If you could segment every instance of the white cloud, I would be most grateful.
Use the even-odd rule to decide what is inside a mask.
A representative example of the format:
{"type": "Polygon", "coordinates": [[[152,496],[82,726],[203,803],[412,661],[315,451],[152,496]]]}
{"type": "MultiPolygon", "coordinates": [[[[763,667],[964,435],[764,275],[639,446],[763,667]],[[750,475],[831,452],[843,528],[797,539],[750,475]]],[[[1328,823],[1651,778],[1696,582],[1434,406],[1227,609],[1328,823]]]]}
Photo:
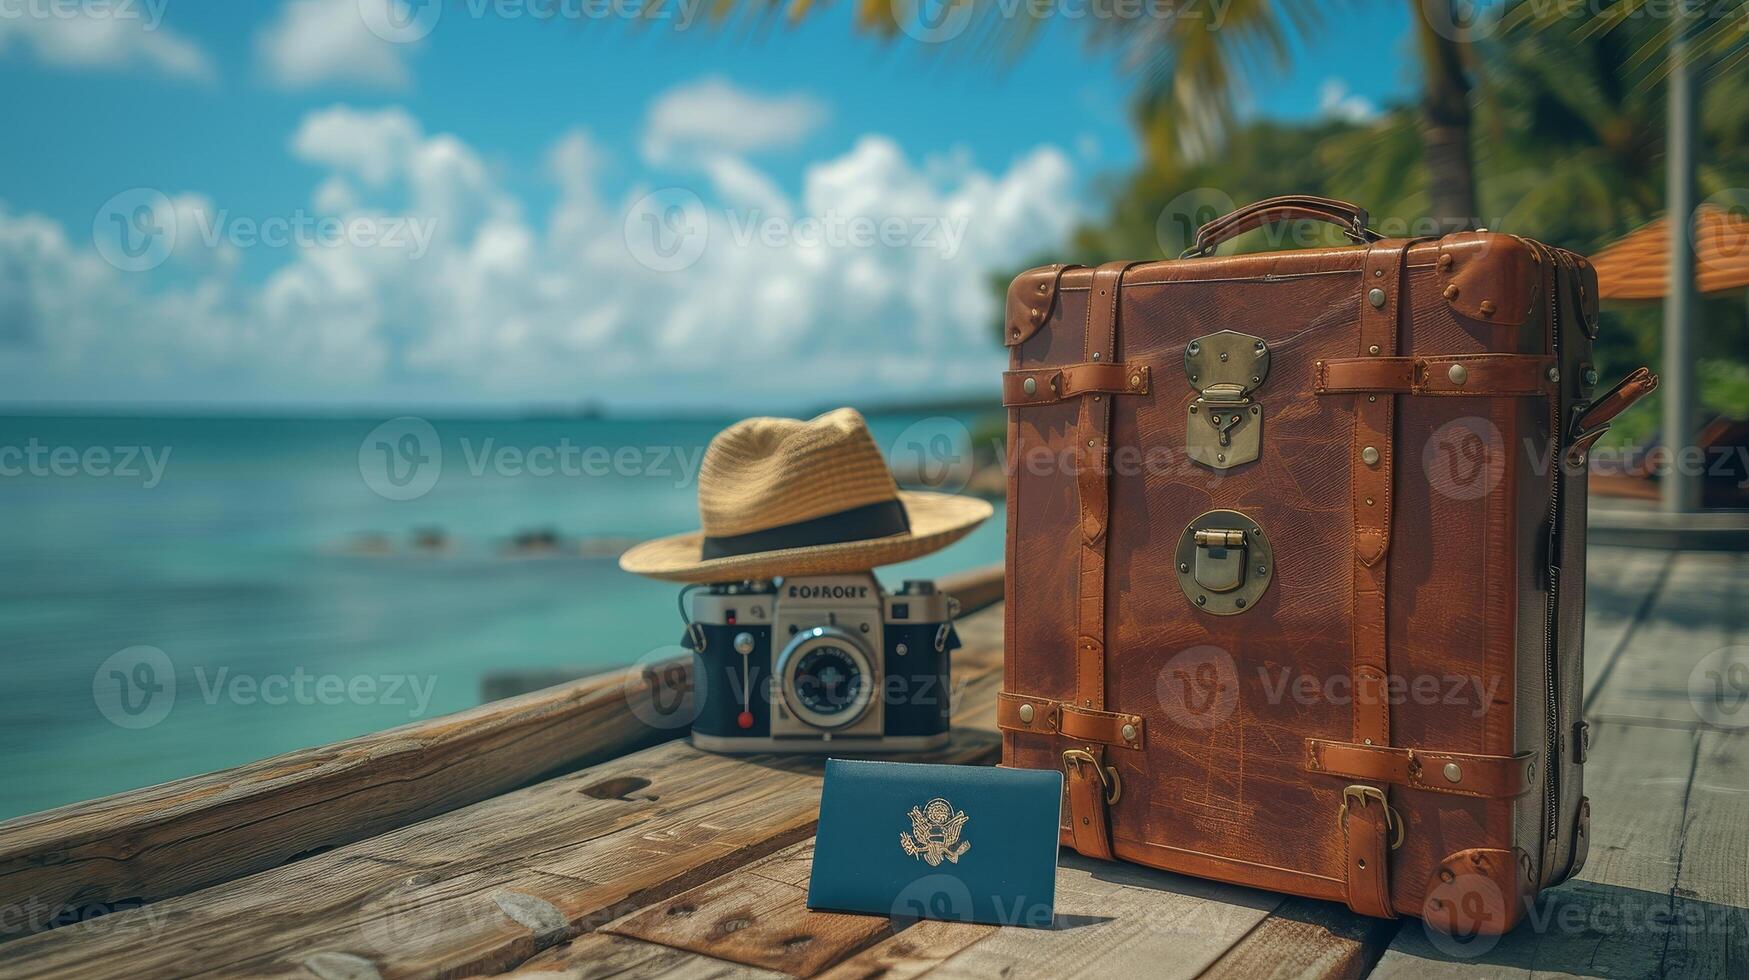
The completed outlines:
{"type": "Polygon", "coordinates": [[[1350,92],[1345,81],[1335,78],[1327,78],[1319,86],[1319,115],[1354,123],[1363,123],[1373,119],[1379,114],[1378,108],[1371,100],[1350,92]]]}
{"type": "Polygon", "coordinates": [[[402,176],[411,154],[423,137],[421,126],[408,112],[399,108],[363,112],[343,105],[307,115],[291,139],[293,154],[304,160],[355,176],[372,186],[381,186],[393,178],[402,176]]]}
{"type": "Polygon", "coordinates": [[[214,77],[213,64],[201,48],[183,36],[161,26],[163,0],[147,0],[141,3],[111,7],[81,5],[23,4],[16,9],[0,12],[0,56],[16,49],[29,48],[41,62],[61,67],[114,69],[141,68],[183,78],[206,80],[214,77]]]}
{"type": "Polygon", "coordinates": [[[761,150],[789,148],[800,143],[828,119],[825,105],[805,95],[766,96],[742,90],[721,79],[713,78],[671,89],[657,98],[648,112],[642,148],[646,161],[658,164],[673,163],[688,155],[744,154],[761,150]]]}
{"type": "Polygon", "coordinates": [[[285,88],[306,88],[329,83],[356,84],[377,88],[404,89],[411,83],[411,74],[404,59],[413,44],[388,40],[372,31],[366,19],[367,6],[384,8],[397,0],[285,0],[277,18],[256,36],[256,50],[262,68],[269,79],[285,88]]]}
{"type": "MultiPolygon", "coordinates": [[[[792,191],[739,156],[719,153],[701,174],[656,176],[610,199],[600,192],[612,157],[582,130],[559,134],[544,164],[559,192],[548,211],[531,219],[479,153],[456,134],[429,133],[404,109],[363,112],[339,105],[307,115],[289,143],[295,155],[328,170],[312,191],[311,210],[352,220],[431,222],[430,245],[417,260],[405,249],[346,244],[276,250],[266,280],[250,279],[235,261],[183,260],[184,247],[204,248],[199,235],[181,234],[174,259],[152,272],[123,273],[40,217],[0,212],[0,324],[0,377],[18,397],[176,400],[197,397],[323,401],[390,398],[517,403],[592,398],[624,405],[796,406],[993,387],[1006,358],[993,339],[999,299],[988,279],[1058,244],[1079,215],[1071,161],[1055,147],[1039,146],[999,170],[980,169],[967,156],[915,159],[890,139],[873,135],[808,166],[792,191]],[[692,266],[668,273],[646,264],[652,227],[627,217],[650,190],[695,178],[703,247],[692,266]]],[[[186,195],[175,198],[179,227],[184,209],[223,207],[186,195]]]]}

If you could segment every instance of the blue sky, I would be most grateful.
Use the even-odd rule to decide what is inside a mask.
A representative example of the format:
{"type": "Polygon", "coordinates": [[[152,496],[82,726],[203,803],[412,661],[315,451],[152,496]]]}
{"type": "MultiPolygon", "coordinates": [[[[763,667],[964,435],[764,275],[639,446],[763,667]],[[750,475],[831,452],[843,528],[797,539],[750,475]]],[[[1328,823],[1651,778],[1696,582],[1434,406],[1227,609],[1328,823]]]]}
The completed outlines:
{"type": "MultiPolygon", "coordinates": [[[[1015,61],[977,60],[962,46],[856,33],[847,5],[829,6],[799,27],[633,27],[615,19],[536,18],[542,0],[445,0],[430,31],[407,44],[385,41],[367,28],[398,0],[0,0],[0,121],[12,137],[0,143],[0,375],[14,403],[188,405],[511,405],[589,399],[613,406],[818,404],[822,394],[969,392],[993,386],[1002,355],[988,347],[989,274],[1040,253],[1095,207],[1092,184],[1136,163],[1127,110],[1132,88],[1112,52],[1087,50],[1083,24],[1054,20],[1015,61]],[[113,209],[156,216],[177,229],[174,251],[142,268],[118,268],[99,240],[113,209]],[[269,225],[329,219],[365,222],[408,254],[263,240],[269,225]],[[625,254],[628,236],[664,223],[709,232],[703,253],[679,269],[625,254]],[[906,229],[875,246],[808,237],[808,218],[906,229]],[[406,243],[428,226],[432,237],[414,258],[406,243]],[[729,368],[741,383],[712,385],[729,368]]],[[[1290,119],[1367,109],[1412,95],[1407,4],[1375,2],[1331,20],[1285,74],[1255,80],[1251,112],[1290,119]]]]}

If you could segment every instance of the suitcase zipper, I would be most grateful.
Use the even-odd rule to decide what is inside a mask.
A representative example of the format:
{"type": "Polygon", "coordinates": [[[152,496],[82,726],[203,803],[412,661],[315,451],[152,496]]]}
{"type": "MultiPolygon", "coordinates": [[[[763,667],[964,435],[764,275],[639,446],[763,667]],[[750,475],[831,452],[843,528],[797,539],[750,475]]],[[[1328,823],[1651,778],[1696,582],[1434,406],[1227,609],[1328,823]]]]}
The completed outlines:
{"type": "MultiPolygon", "coordinates": [[[[1559,701],[1558,626],[1560,578],[1560,540],[1564,515],[1562,509],[1563,475],[1561,469],[1564,429],[1561,411],[1562,393],[1558,390],[1553,394],[1550,468],[1551,478],[1547,573],[1547,597],[1545,623],[1545,744],[1544,767],[1545,791],[1545,840],[1557,840],[1559,817],[1559,701]]],[[[1561,334],[1560,269],[1556,262],[1564,263],[1564,258],[1552,249],[1547,251],[1550,263],[1547,299],[1553,324],[1550,345],[1557,365],[1561,364],[1561,334]]]]}

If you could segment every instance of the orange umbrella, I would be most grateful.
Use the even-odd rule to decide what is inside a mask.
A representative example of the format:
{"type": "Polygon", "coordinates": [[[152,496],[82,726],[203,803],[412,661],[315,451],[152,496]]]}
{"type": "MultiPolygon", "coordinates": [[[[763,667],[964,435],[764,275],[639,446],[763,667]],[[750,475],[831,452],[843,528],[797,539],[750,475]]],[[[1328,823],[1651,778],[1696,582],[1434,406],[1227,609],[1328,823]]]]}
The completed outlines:
{"type": "MultiPolygon", "coordinates": [[[[1653,300],[1665,297],[1669,262],[1668,218],[1659,218],[1632,232],[1592,256],[1603,299],[1653,300]]],[[[1707,294],[1749,287],[1749,219],[1738,209],[1727,210],[1713,205],[1702,205],[1695,212],[1696,281],[1699,292],[1707,294]]]]}

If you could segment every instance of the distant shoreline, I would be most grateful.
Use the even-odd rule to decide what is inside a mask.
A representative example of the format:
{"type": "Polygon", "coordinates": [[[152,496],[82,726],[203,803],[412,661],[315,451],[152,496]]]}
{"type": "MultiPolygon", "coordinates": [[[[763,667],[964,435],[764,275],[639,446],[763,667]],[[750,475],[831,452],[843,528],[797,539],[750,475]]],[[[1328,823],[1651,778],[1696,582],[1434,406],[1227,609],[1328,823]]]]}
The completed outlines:
{"type": "MultiPolygon", "coordinates": [[[[727,422],[752,415],[790,415],[809,418],[840,405],[797,406],[791,409],[751,408],[743,412],[716,409],[614,410],[603,406],[467,408],[458,407],[346,406],[106,405],[0,404],[0,417],[54,419],[110,419],[196,421],[205,420],[303,421],[313,420],[374,422],[405,415],[417,416],[435,422],[504,421],[727,422]]],[[[867,417],[884,417],[915,415],[961,415],[1001,411],[1000,393],[993,387],[988,394],[965,394],[932,399],[852,404],[867,417]]]]}

